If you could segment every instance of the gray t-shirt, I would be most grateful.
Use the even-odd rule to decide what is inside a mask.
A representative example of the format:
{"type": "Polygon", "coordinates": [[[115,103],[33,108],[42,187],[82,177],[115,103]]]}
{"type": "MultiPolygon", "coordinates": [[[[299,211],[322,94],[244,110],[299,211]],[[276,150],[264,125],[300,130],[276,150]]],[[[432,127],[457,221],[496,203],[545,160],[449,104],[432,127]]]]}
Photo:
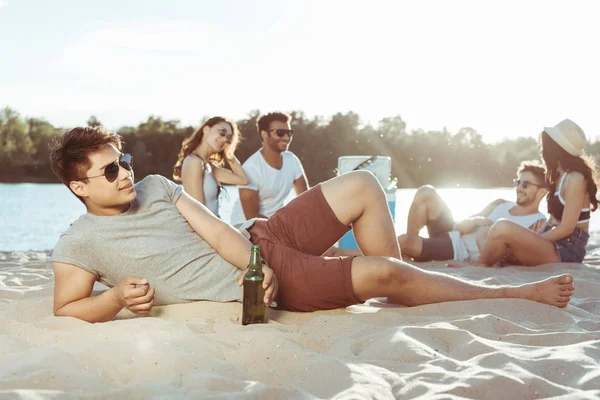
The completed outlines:
{"type": "Polygon", "coordinates": [[[175,205],[183,190],[181,186],[159,175],[149,175],[134,186],[138,195],[126,212],[115,216],[99,216],[88,213],[80,216],[60,238],[53,252],[52,261],[74,265],[95,274],[97,280],[110,287],[118,285],[121,280],[128,276],[140,276],[146,278],[155,289],[155,305],[187,302],[198,300],[229,301],[241,300],[243,290],[237,284],[237,278],[242,271],[226,261],[197,234],[179,212],[175,205]]]}

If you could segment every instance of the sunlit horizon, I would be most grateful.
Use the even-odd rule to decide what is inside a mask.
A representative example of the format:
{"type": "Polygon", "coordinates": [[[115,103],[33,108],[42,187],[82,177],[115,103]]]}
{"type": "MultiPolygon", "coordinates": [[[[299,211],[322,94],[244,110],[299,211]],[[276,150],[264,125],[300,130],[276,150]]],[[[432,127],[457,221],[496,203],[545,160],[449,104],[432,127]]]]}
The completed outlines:
{"type": "Polygon", "coordinates": [[[595,20],[597,6],[592,2],[531,1],[527,2],[426,1],[414,2],[303,1],[299,2],[252,1],[198,2],[187,1],[105,2],[98,4],[73,1],[12,1],[0,1],[0,37],[5,38],[0,74],[0,107],[11,107],[25,116],[44,118],[57,127],[83,125],[92,114],[109,128],[138,125],[152,115],[181,121],[182,125],[196,125],[206,115],[224,115],[234,119],[245,119],[252,110],[302,111],[309,118],[353,111],[360,115],[362,124],[376,126],[381,119],[400,115],[407,124],[407,131],[418,129],[458,131],[462,126],[476,129],[487,143],[522,136],[535,137],[546,126],[551,126],[568,117],[580,124],[591,141],[600,136],[600,121],[596,116],[600,61],[593,55],[600,29],[595,20]]]}
{"type": "MultiPolygon", "coordinates": [[[[71,222],[85,212],[85,208],[63,184],[0,184],[0,188],[11,195],[0,197],[0,220],[6,221],[5,229],[0,230],[0,251],[47,250],[53,248],[57,240],[71,222]],[[47,207],[40,209],[34,206],[41,193],[48,201],[47,207]],[[21,222],[27,218],[27,225],[21,222]]],[[[460,220],[478,212],[492,201],[498,198],[515,201],[514,188],[469,189],[470,188],[440,188],[439,192],[452,211],[455,219],[460,220]],[[469,202],[464,202],[465,196],[469,196],[469,202]]],[[[395,229],[397,234],[405,233],[408,214],[416,189],[401,189],[396,192],[396,208],[395,229]]],[[[220,216],[229,223],[234,203],[238,197],[237,187],[227,187],[227,194],[220,203],[220,216]]],[[[592,217],[590,230],[595,232],[600,231],[600,221],[592,217]]],[[[545,200],[540,203],[540,211],[546,213],[545,200]]],[[[285,201],[287,203],[296,196],[293,190],[285,201]]],[[[426,236],[425,228],[422,233],[426,236]]]]}

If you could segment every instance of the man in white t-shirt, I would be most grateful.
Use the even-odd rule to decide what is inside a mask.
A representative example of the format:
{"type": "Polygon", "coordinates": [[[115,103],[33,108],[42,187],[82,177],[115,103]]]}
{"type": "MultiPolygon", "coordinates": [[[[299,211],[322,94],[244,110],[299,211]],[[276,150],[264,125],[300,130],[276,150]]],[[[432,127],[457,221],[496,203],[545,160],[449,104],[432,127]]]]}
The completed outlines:
{"type": "Polygon", "coordinates": [[[305,192],[308,188],[308,182],[302,165],[298,157],[288,150],[290,144],[293,138],[294,132],[290,125],[291,117],[287,114],[279,112],[272,112],[259,117],[257,121],[257,130],[262,142],[262,147],[244,162],[243,168],[250,181],[249,185],[239,187],[239,198],[234,205],[230,223],[237,227],[247,220],[258,217],[267,218],[271,216],[284,205],[284,201],[293,187],[297,195],[305,192]]]}

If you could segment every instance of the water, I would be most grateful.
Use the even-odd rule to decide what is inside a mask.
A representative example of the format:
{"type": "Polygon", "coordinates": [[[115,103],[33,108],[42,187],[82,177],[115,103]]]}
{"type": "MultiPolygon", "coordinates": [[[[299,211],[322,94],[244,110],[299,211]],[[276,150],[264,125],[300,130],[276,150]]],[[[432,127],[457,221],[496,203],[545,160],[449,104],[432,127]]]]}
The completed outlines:
{"type": "MultiPolygon", "coordinates": [[[[78,216],[85,212],[84,206],[64,185],[56,184],[0,184],[0,251],[48,250],[53,248],[60,236],[78,216]]],[[[494,189],[439,189],[440,193],[453,212],[455,219],[464,218],[479,211],[492,201],[501,198],[515,200],[514,188],[496,188],[494,189]]],[[[396,233],[405,232],[408,210],[417,189],[399,189],[396,195],[396,233]]],[[[224,220],[229,221],[233,205],[239,194],[235,187],[227,187],[227,194],[222,202],[220,212],[224,220]]],[[[592,218],[589,231],[600,231],[600,218],[592,218]]],[[[546,203],[542,200],[541,211],[546,212],[546,203]]],[[[295,196],[290,194],[288,201],[295,196]]]]}
{"type": "Polygon", "coordinates": [[[52,249],[60,236],[78,216],[85,212],[85,207],[63,184],[26,184],[0,184],[0,251],[19,250],[43,250],[52,249]]]}

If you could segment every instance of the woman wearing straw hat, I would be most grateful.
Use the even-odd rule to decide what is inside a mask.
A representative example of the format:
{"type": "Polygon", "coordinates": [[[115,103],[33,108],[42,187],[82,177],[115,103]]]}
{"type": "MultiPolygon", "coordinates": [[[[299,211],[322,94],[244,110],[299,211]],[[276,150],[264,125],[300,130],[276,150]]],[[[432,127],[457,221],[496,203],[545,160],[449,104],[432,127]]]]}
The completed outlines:
{"type": "Polygon", "coordinates": [[[540,135],[540,151],[547,169],[546,182],[549,191],[548,202],[549,222],[536,232],[531,231],[507,220],[499,220],[490,229],[479,261],[485,265],[492,265],[506,257],[512,262],[523,265],[535,265],[558,262],[572,262],[581,263],[585,257],[590,217],[590,213],[598,208],[596,171],[593,160],[583,154],[586,140],[583,130],[571,120],[565,119],[555,126],[545,128],[540,135]]]}
{"type": "Polygon", "coordinates": [[[240,163],[234,154],[238,144],[240,135],[236,124],[223,117],[216,116],[209,119],[193,134],[184,140],[176,163],[174,167],[173,178],[177,181],[182,181],[185,191],[208,208],[214,214],[218,217],[218,199],[222,188],[221,184],[247,185],[249,181],[240,163]],[[226,159],[231,170],[222,167],[226,159]]]}

